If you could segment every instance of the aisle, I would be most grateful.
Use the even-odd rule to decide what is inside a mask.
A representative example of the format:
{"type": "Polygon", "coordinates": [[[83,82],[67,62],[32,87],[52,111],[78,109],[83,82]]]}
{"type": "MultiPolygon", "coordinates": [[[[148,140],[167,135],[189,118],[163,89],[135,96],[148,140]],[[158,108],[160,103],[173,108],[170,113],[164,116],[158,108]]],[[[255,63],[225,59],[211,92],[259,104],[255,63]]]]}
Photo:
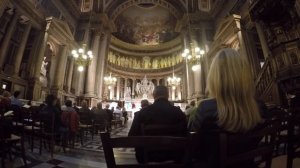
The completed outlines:
{"type": "MultiPolygon", "coordinates": [[[[70,150],[65,153],[61,150],[54,153],[54,157],[52,160],[49,152],[44,149],[42,152],[42,155],[39,155],[38,145],[36,149],[35,147],[33,153],[29,148],[26,152],[27,160],[28,167],[33,168],[93,168],[106,168],[106,165],[102,147],[99,134],[95,135],[93,141],[90,135],[88,135],[88,139],[84,141],[84,145],[82,147],[79,141],[75,143],[75,148],[70,150]]],[[[132,163],[136,162],[133,149],[115,149],[116,161],[119,163],[132,163]]],[[[116,129],[112,131],[112,137],[116,137],[127,136],[131,123],[130,121],[126,127],[116,129]]],[[[16,167],[22,168],[22,161],[20,158],[16,158],[12,161],[15,162],[7,167],[17,168],[16,167]]],[[[28,145],[28,143],[25,144],[28,145]]]]}

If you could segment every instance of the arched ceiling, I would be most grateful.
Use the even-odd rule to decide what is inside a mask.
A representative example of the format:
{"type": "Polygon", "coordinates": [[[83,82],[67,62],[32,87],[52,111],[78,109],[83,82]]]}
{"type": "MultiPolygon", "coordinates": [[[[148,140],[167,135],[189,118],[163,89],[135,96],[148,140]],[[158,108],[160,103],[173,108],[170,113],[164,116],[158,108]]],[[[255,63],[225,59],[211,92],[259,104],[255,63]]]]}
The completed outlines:
{"type": "Polygon", "coordinates": [[[156,4],[148,3],[141,3],[136,5],[131,6],[118,15],[114,21],[114,22],[118,31],[114,33],[114,36],[125,42],[138,45],[156,45],[170,41],[176,38],[180,34],[177,32],[175,32],[175,29],[177,21],[176,16],[173,15],[168,9],[156,4]]]}

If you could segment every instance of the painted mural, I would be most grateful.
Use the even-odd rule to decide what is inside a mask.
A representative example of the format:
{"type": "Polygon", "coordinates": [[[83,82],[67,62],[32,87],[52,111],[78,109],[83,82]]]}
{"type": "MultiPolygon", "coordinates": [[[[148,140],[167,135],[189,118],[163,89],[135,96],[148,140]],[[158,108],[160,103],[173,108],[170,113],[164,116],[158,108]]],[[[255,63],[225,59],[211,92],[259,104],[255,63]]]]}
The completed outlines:
{"type": "Polygon", "coordinates": [[[140,45],[157,45],[161,43],[167,42],[173,39],[179,35],[179,34],[174,31],[176,24],[176,20],[174,16],[166,9],[162,7],[158,6],[140,6],[139,5],[130,7],[120,14],[115,21],[118,31],[114,35],[121,40],[130,43],[140,45]]]}

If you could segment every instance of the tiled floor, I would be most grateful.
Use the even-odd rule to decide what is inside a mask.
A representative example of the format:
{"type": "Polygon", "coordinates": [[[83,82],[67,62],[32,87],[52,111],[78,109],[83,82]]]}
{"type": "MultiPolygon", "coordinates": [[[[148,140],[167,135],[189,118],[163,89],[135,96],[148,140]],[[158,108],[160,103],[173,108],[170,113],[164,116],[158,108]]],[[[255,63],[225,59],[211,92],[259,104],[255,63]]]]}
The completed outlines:
{"type": "MultiPolygon", "coordinates": [[[[61,151],[59,152],[55,152],[53,160],[50,156],[49,152],[44,149],[41,156],[39,155],[39,151],[36,147],[32,153],[31,150],[26,150],[27,162],[29,168],[106,168],[106,165],[99,135],[96,135],[93,140],[90,135],[87,139],[82,146],[79,142],[76,142],[74,149],[71,149],[65,153],[61,151]]],[[[134,149],[116,149],[115,152],[116,161],[119,163],[135,163],[134,149]]],[[[272,168],[285,168],[286,162],[286,156],[281,156],[274,159],[273,160],[272,168]]],[[[13,161],[7,163],[7,168],[22,168],[23,163],[21,158],[13,158],[13,161]]],[[[127,136],[128,130],[128,125],[127,127],[115,129],[112,133],[112,137],[127,136]]],[[[300,168],[300,159],[296,159],[294,163],[294,168],[300,168]]]]}
{"type": "MultiPolygon", "coordinates": [[[[94,137],[93,141],[90,135],[88,135],[88,139],[84,141],[84,143],[82,146],[79,141],[75,143],[75,149],[70,149],[65,153],[61,150],[54,153],[54,157],[52,160],[48,151],[44,150],[42,151],[42,155],[39,155],[39,150],[35,147],[32,153],[30,149],[26,151],[27,161],[28,167],[33,168],[106,168],[106,165],[102,148],[99,134],[94,137]]],[[[115,151],[116,157],[116,161],[120,163],[136,162],[133,149],[117,149],[115,151]]],[[[18,158],[14,158],[12,162],[7,161],[7,167],[18,168],[23,168],[23,163],[22,159],[18,158]]],[[[128,127],[123,128],[119,128],[112,131],[112,137],[127,136],[128,131],[128,127]]]]}

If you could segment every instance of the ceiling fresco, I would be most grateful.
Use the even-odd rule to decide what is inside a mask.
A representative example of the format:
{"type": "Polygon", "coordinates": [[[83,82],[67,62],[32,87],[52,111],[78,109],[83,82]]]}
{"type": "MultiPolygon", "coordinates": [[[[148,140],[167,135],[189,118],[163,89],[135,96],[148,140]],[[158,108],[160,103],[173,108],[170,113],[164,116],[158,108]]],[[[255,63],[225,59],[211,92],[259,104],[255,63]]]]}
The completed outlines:
{"type": "Polygon", "coordinates": [[[156,5],[146,4],[142,5],[138,5],[132,6],[127,9],[116,18],[115,23],[117,28],[117,32],[113,35],[121,40],[128,43],[140,45],[158,45],[158,44],[170,41],[175,38],[180,34],[174,32],[176,24],[176,18],[166,9],[160,6],[156,5]]]}

